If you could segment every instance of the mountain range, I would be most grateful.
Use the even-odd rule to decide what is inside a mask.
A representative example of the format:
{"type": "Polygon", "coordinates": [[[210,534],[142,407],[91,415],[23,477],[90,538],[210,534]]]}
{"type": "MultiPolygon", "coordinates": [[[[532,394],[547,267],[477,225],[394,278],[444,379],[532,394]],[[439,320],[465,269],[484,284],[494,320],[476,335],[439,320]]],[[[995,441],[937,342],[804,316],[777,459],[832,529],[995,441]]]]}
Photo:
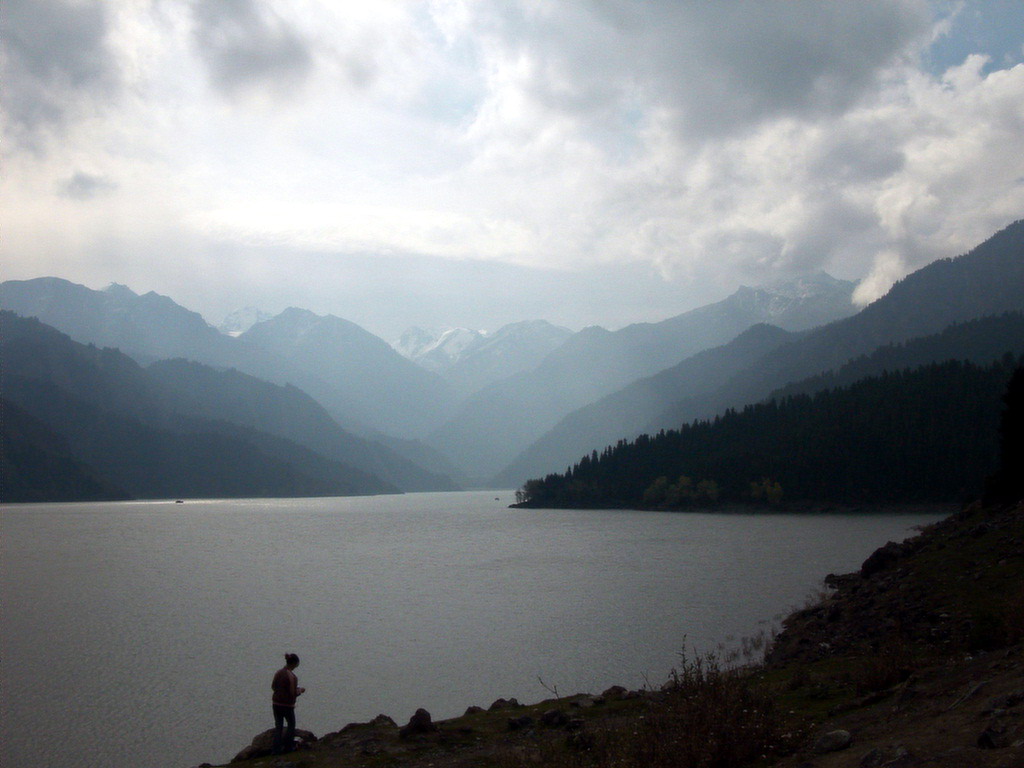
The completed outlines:
{"type": "Polygon", "coordinates": [[[490,334],[463,328],[449,329],[437,336],[421,328],[411,328],[404,333],[395,346],[398,351],[421,366],[437,373],[454,385],[460,394],[468,395],[505,378],[531,369],[573,335],[571,330],[540,320],[511,323],[490,334]]]}
{"type": "Polygon", "coordinates": [[[658,323],[634,324],[614,332],[593,326],[573,335],[533,368],[490,385],[467,399],[451,419],[428,436],[427,441],[473,477],[491,478],[568,413],[599,399],[640,378],[650,376],[708,348],[724,344],[757,323],[772,322],[780,327],[798,331],[808,325],[849,315],[856,310],[851,300],[854,284],[821,273],[811,278],[766,288],[741,288],[727,298],[658,323]]]}
{"type": "MultiPolygon", "coordinates": [[[[221,331],[167,297],[113,285],[99,292],[55,277],[0,283],[0,306],[22,317],[34,317],[66,335],[59,356],[100,365],[119,349],[117,386],[109,383],[106,400],[89,399],[68,379],[34,370],[31,358],[4,352],[5,402],[15,414],[5,435],[5,462],[19,451],[14,435],[28,441],[42,465],[61,463],[97,493],[140,495],[136,480],[116,482],[83,437],[87,412],[125,439],[133,428],[145,445],[176,445],[196,431],[234,442],[236,455],[258,449],[254,462],[281,461],[294,449],[291,471],[307,492],[379,492],[383,490],[440,490],[468,484],[510,486],[563,467],[604,446],[745,406],[790,387],[825,388],[890,369],[953,358],[982,362],[1000,353],[1024,306],[1024,223],[1017,221],[962,257],[940,260],[899,281],[887,295],[858,312],[851,301],[853,284],[823,274],[760,288],[742,287],[726,299],[656,323],[635,324],[613,332],[596,326],[574,333],[541,320],[510,324],[489,335],[460,328],[438,335],[412,329],[395,348],[350,321],[293,307],[271,318],[251,309],[239,312],[221,331]],[[69,434],[46,412],[45,391],[54,411],[82,409],[69,434]],[[111,348],[68,355],[66,342],[111,348]],[[145,409],[125,408],[145,390],[145,409]]],[[[98,377],[81,364],[75,369],[89,381],[98,377]]],[[[283,474],[264,465],[283,489],[283,474]]]]}
{"type": "MultiPolygon", "coordinates": [[[[948,359],[973,359],[980,363],[1016,348],[997,327],[1014,329],[1012,318],[1006,322],[962,328],[961,343],[954,349],[947,336],[930,342],[920,338],[943,333],[948,327],[1001,313],[1024,311],[1024,221],[1015,222],[960,258],[939,260],[900,280],[887,294],[856,314],[805,332],[787,335],[783,331],[753,328],[728,343],[683,361],[571,413],[528,448],[495,478],[502,484],[518,485],[527,479],[571,463],[584,453],[622,439],[672,428],[762,399],[790,383],[821,376],[885,345],[899,345],[917,337],[921,341],[890,354],[890,365],[902,353],[900,368],[948,359]],[[986,333],[1000,341],[996,346],[986,341],[986,333]],[[987,356],[971,350],[988,350],[987,356]]],[[[879,373],[876,367],[864,375],[879,373]]]]}
{"type": "MultiPolygon", "coordinates": [[[[64,455],[98,481],[103,495],[117,495],[118,490],[137,498],[344,495],[394,492],[398,489],[373,475],[322,454],[272,431],[232,420],[206,392],[198,405],[166,376],[168,364],[152,372],[116,349],[83,345],[39,321],[0,311],[0,350],[3,398],[19,408],[22,457],[27,453],[64,455]]],[[[255,419],[265,426],[269,422],[262,414],[285,410],[296,393],[283,390],[277,398],[264,382],[221,380],[221,390],[238,383],[249,386],[226,400],[262,411],[255,419]]],[[[15,442],[6,419],[3,426],[5,443],[15,442]]],[[[306,416],[316,419],[317,406],[306,403],[306,416]]],[[[318,426],[324,427],[331,421],[321,419],[318,426]]],[[[39,471],[38,463],[26,468],[39,471]]]]}
{"type": "Polygon", "coordinates": [[[233,368],[279,384],[293,383],[314,395],[345,428],[367,435],[380,434],[408,439],[417,437],[444,418],[454,404],[454,392],[448,383],[399,355],[387,343],[347,320],[294,308],[252,326],[236,337],[220,332],[197,314],[154,292],[139,295],[116,283],[99,292],[56,277],[0,283],[0,306],[23,316],[36,317],[80,342],[119,349],[143,364],[178,357],[222,368],[233,368]]]}

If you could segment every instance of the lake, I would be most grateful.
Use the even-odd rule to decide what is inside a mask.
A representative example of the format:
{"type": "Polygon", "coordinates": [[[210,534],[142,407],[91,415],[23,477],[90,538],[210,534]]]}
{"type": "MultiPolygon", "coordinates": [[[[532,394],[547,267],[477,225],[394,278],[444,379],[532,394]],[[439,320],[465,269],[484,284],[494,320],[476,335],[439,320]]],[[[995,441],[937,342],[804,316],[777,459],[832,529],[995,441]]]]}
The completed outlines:
{"type": "Polygon", "coordinates": [[[950,510],[911,514],[773,515],[507,509],[513,494],[493,491],[348,498],[228,500],[3,506],[0,510],[0,597],[3,609],[0,703],[1,763],[7,768],[117,765],[135,768],[188,768],[203,761],[226,762],[257,733],[271,726],[270,680],[286,651],[300,654],[298,725],[320,735],[385,712],[402,725],[419,706],[441,719],[504,696],[531,702],[550,697],[545,684],[563,695],[621,684],[632,688],[663,683],[683,645],[709,650],[770,629],[772,623],[819,588],[826,573],[854,570],[879,545],[904,538],[950,510]]]}

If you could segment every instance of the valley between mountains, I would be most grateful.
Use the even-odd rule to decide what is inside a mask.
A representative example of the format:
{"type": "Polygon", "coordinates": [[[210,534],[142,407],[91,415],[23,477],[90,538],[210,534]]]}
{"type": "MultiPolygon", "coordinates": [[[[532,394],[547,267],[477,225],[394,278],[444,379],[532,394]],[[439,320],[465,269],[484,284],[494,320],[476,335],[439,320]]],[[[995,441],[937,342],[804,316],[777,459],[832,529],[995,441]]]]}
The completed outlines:
{"type": "MultiPolygon", "coordinates": [[[[1024,221],[1017,221],[960,257],[937,261],[902,279],[886,295],[861,309],[851,302],[854,284],[819,273],[784,284],[740,289],[725,299],[664,320],[611,330],[593,326],[576,332],[539,320],[525,320],[488,334],[462,328],[436,333],[412,328],[392,345],[348,320],[293,307],[272,317],[253,309],[236,313],[219,328],[172,298],[113,285],[99,291],[53,276],[0,284],[5,502],[167,497],[367,494],[494,487],[513,488],[562,472],[569,483],[581,462],[595,465],[604,453],[662,434],[716,422],[731,413],[840,389],[903,370],[908,376],[886,379],[888,401],[924,366],[956,362],[986,370],[1002,364],[986,388],[967,383],[954,395],[932,391],[937,407],[988,420],[964,444],[978,467],[992,459],[992,439],[983,437],[997,408],[999,381],[1024,353],[1024,221]]],[[[751,485],[779,483],[786,503],[840,501],[802,481],[826,466],[812,457],[802,463],[799,476],[780,484],[777,450],[766,444],[730,455],[728,469],[673,463],[638,477],[640,496],[618,496],[597,482],[566,504],[685,506],[642,495],[662,475],[686,502],[764,502],[751,485]],[[678,484],[684,476],[695,486],[691,494],[678,484]]],[[[919,466],[927,466],[942,440],[893,427],[919,466]]],[[[809,412],[790,408],[771,429],[799,435],[809,412]]],[[[902,501],[901,491],[861,496],[854,489],[840,500],[902,501]]],[[[950,484],[936,500],[959,501],[977,489],[950,484]]],[[[865,399],[856,406],[866,422],[877,417],[865,399]]],[[[560,504],[550,492],[542,503],[560,504]]]]}

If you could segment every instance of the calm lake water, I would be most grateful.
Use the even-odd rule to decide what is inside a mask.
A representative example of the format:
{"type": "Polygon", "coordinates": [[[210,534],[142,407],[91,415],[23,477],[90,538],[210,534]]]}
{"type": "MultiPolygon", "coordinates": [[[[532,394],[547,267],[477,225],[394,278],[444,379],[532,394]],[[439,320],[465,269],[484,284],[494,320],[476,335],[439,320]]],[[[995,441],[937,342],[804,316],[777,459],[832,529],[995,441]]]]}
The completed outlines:
{"type": "Polygon", "coordinates": [[[564,694],[662,683],[684,641],[702,650],[756,634],[819,587],[826,573],[853,570],[876,548],[941,514],[776,515],[510,510],[511,492],[471,492],[378,497],[4,506],[0,510],[0,597],[3,609],[0,703],[0,762],[5,768],[87,766],[146,768],[188,768],[203,761],[225,762],[256,733],[272,725],[269,682],[287,650],[301,655],[298,724],[320,735],[385,712],[401,724],[420,706],[441,719],[504,696],[532,703],[549,695],[537,678],[564,694]]]}

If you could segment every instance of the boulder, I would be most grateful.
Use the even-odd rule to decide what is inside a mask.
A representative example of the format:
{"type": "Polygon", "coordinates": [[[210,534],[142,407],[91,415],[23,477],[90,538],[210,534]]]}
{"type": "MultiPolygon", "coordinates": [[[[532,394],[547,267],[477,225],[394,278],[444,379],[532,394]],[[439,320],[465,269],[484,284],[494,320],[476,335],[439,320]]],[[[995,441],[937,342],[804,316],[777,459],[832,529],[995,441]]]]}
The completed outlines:
{"type": "Polygon", "coordinates": [[[976,744],[979,749],[1002,749],[1010,746],[1010,739],[1007,734],[1006,727],[1002,725],[990,724],[977,738],[976,744]]]}
{"type": "Polygon", "coordinates": [[[834,730],[820,735],[814,743],[812,748],[815,753],[820,754],[824,754],[843,750],[849,748],[852,743],[852,736],[849,731],[841,730],[834,730]]]}
{"type": "Polygon", "coordinates": [[[898,561],[903,554],[903,547],[899,544],[891,541],[874,552],[865,560],[861,567],[860,572],[862,577],[867,578],[876,573],[891,567],[894,563],[898,561]]]}
{"type": "MultiPolygon", "coordinates": [[[[231,761],[234,762],[262,757],[272,754],[275,729],[269,729],[254,737],[251,743],[240,751],[231,761]]],[[[307,749],[318,739],[312,732],[296,728],[294,749],[307,749]]]]}
{"type": "Polygon", "coordinates": [[[399,737],[404,738],[434,732],[438,729],[432,721],[431,714],[426,710],[420,707],[410,719],[409,723],[399,730],[399,737]]]}
{"type": "Polygon", "coordinates": [[[540,721],[543,725],[551,727],[562,727],[568,725],[570,719],[568,714],[561,710],[555,709],[551,709],[544,712],[540,717],[540,721]]]}
{"type": "Polygon", "coordinates": [[[865,754],[860,761],[859,768],[903,768],[914,763],[914,756],[902,745],[887,747],[875,747],[865,754]]]}
{"type": "Polygon", "coordinates": [[[506,709],[517,708],[521,706],[516,698],[505,699],[503,698],[499,698],[492,703],[488,709],[490,711],[494,711],[506,709]]]}
{"type": "Polygon", "coordinates": [[[478,714],[486,711],[481,707],[473,705],[467,708],[463,716],[468,716],[478,714]]]}
{"type": "Polygon", "coordinates": [[[530,727],[534,724],[534,719],[527,715],[508,719],[508,729],[511,731],[523,730],[530,727]]]}
{"type": "Polygon", "coordinates": [[[604,691],[601,695],[602,698],[610,700],[618,700],[628,698],[630,697],[630,692],[622,686],[614,685],[604,691]]]}

